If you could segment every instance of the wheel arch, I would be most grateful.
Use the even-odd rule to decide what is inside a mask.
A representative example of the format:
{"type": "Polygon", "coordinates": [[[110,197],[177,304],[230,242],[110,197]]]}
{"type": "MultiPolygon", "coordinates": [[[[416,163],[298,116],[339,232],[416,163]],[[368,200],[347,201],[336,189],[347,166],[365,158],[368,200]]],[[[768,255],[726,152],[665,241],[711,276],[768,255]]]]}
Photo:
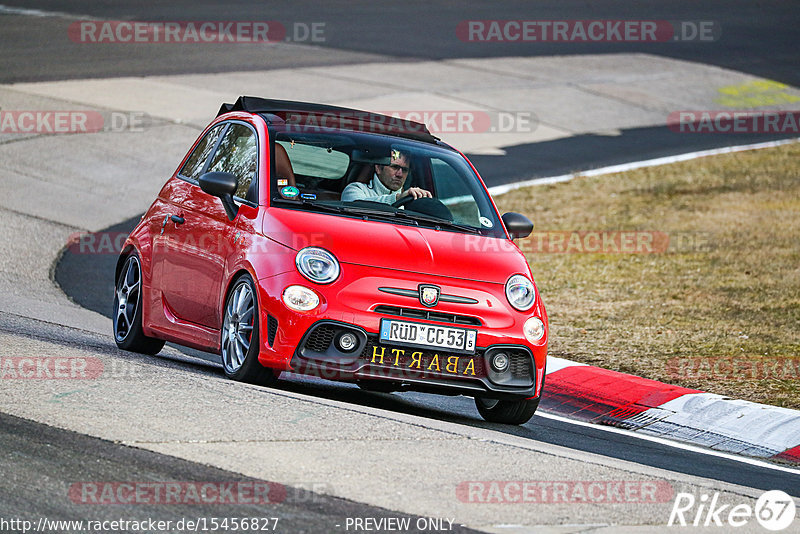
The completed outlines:
{"type": "MultiPolygon", "coordinates": [[[[232,288],[235,283],[241,276],[245,274],[249,275],[254,284],[257,286],[257,279],[253,272],[249,269],[244,267],[239,267],[237,270],[233,271],[226,284],[223,291],[221,300],[224,309],[225,302],[232,288]]],[[[258,302],[258,298],[256,294],[256,299],[258,302]]]]}
{"type": "Polygon", "coordinates": [[[115,284],[118,279],[125,262],[130,254],[134,251],[136,251],[140,258],[140,265],[141,263],[141,255],[136,248],[132,243],[127,243],[123,248],[120,253],[117,260],[115,268],[115,277],[114,275],[115,284]]]}

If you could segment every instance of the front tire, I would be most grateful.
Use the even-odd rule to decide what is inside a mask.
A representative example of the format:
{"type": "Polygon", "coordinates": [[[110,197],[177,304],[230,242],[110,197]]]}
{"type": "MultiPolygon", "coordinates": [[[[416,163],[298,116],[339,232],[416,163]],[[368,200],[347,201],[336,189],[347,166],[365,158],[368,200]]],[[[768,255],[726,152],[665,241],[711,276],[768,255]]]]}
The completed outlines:
{"type": "Polygon", "coordinates": [[[221,334],[221,351],[223,367],[226,376],[234,380],[267,386],[273,385],[277,380],[281,372],[263,366],[258,360],[259,350],[259,309],[256,288],[250,276],[244,273],[234,283],[228,295],[223,313],[224,318],[221,334]]]}
{"type": "Polygon", "coordinates": [[[120,349],[151,355],[155,355],[163,348],[165,341],[149,337],[144,334],[142,327],[142,274],[141,263],[138,256],[135,252],[128,256],[120,272],[116,285],[114,302],[113,325],[115,342],[120,349]]]}
{"type": "Polygon", "coordinates": [[[489,422],[518,425],[524,424],[532,418],[539,404],[540,398],[534,398],[515,400],[500,400],[475,397],[475,403],[478,410],[483,419],[489,422]]]}

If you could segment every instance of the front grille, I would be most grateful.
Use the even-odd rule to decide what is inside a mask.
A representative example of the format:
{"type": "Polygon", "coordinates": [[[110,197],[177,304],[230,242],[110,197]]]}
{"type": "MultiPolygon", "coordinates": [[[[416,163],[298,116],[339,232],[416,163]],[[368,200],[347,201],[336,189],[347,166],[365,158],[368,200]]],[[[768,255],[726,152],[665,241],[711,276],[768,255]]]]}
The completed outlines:
{"type": "Polygon", "coordinates": [[[267,320],[267,329],[268,343],[271,348],[274,344],[274,341],[277,333],[278,325],[278,321],[273,315],[268,315],[267,320]]]}
{"type": "Polygon", "coordinates": [[[336,331],[333,327],[323,324],[314,329],[306,341],[304,347],[309,350],[314,352],[323,353],[330,347],[333,341],[336,331]]]}
{"type": "Polygon", "coordinates": [[[418,319],[459,325],[482,326],[480,319],[473,317],[430,310],[426,310],[384,305],[379,305],[373,310],[377,313],[387,315],[398,316],[411,319],[418,319]]]}

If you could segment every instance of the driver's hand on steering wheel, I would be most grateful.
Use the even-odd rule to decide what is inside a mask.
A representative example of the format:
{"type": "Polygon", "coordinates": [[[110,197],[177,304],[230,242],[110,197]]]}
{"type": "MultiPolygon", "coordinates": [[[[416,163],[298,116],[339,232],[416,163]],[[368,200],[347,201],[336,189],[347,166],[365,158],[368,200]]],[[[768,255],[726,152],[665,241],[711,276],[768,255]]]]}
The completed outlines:
{"type": "Polygon", "coordinates": [[[407,196],[412,196],[414,200],[421,198],[432,198],[432,193],[428,191],[421,188],[416,187],[412,187],[398,195],[397,199],[399,200],[407,196]]]}

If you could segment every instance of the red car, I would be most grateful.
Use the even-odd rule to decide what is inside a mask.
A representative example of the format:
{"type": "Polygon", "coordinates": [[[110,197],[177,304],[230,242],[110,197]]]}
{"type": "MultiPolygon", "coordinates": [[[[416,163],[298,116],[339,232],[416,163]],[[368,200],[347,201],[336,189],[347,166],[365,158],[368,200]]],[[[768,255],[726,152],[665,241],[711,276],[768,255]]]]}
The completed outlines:
{"type": "Polygon", "coordinates": [[[521,425],[533,416],[542,393],[548,334],[547,316],[525,257],[511,239],[529,236],[534,224],[518,213],[499,214],[478,173],[463,154],[431,135],[424,125],[387,116],[325,105],[242,97],[234,104],[224,104],[216,119],[203,132],[126,241],[116,267],[114,336],[119,348],[155,355],[167,341],[220,354],[225,374],[236,380],[271,385],[284,370],[357,383],[363,388],[387,392],[409,390],[473,396],[481,416],[489,421],[521,425]]]}

